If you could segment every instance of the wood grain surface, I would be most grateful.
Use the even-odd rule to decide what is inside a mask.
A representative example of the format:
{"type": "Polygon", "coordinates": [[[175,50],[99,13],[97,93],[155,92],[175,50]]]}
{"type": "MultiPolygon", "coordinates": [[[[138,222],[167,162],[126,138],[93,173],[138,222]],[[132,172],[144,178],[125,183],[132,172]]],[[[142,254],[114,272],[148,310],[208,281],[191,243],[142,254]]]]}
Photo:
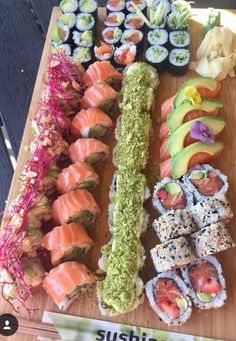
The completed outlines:
{"type": "MultiPolygon", "coordinates": [[[[227,285],[228,297],[225,306],[218,310],[202,311],[195,308],[189,321],[181,327],[168,327],[158,319],[149,306],[147,300],[135,311],[115,318],[106,318],[99,313],[95,290],[87,297],[83,297],[72,305],[67,313],[87,317],[159,329],[170,330],[179,332],[231,340],[236,340],[236,325],[235,321],[236,311],[236,283],[235,279],[236,269],[236,248],[222,253],[217,256],[222,264],[227,285]]],[[[214,165],[228,175],[230,187],[228,196],[234,212],[236,213],[236,204],[234,200],[236,193],[236,136],[235,132],[236,120],[236,107],[235,100],[236,78],[228,78],[222,82],[222,89],[219,96],[224,105],[223,115],[226,121],[226,128],[222,136],[225,143],[225,152],[214,165]]],[[[99,187],[95,192],[95,197],[101,208],[102,213],[90,230],[91,237],[96,241],[96,245],[82,261],[93,270],[97,270],[97,261],[100,255],[100,247],[110,239],[107,224],[108,193],[114,169],[111,156],[106,162],[98,166],[97,170],[101,180],[99,187]]],[[[152,190],[159,172],[159,126],[157,119],[160,114],[160,105],[167,98],[175,94],[180,84],[186,79],[192,77],[190,72],[184,77],[177,78],[164,73],[160,78],[160,84],[156,92],[156,108],[153,114],[154,140],[150,147],[150,160],[147,169],[147,176],[152,190]]],[[[19,154],[18,163],[9,194],[9,203],[17,194],[19,189],[17,180],[29,155],[25,154],[24,147],[30,141],[30,121],[41,95],[42,83],[42,78],[46,68],[50,47],[50,37],[53,26],[59,13],[59,9],[55,8],[53,13],[35,87],[19,154]]],[[[20,317],[39,321],[42,316],[43,310],[59,311],[50,298],[40,289],[35,294],[34,304],[38,305],[39,311],[30,316],[24,311],[20,311],[20,317]]],[[[149,251],[158,241],[153,232],[151,227],[142,240],[147,252],[147,261],[141,275],[145,282],[156,274],[149,256],[149,251]]],[[[192,61],[195,57],[195,51],[203,37],[200,21],[204,19],[204,10],[196,10],[196,15],[189,26],[192,39],[191,45],[192,61]]],[[[222,11],[222,24],[235,30],[236,11],[227,11],[222,11]]],[[[18,334],[9,338],[10,341],[29,341],[37,339],[24,335],[18,334]]],[[[234,219],[229,227],[232,237],[236,242],[236,231],[234,227],[236,220],[234,219]]],[[[112,133],[106,140],[111,152],[115,141],[112,133]]],[[[11,308],[1,301],[0,312],[11,312],[11,308]]],[[[157,216],[149,201],[147,207],[152,219],[157,216]]],[[[104,10],[100,10],[99,30],[101,30],[104,10]]]]}

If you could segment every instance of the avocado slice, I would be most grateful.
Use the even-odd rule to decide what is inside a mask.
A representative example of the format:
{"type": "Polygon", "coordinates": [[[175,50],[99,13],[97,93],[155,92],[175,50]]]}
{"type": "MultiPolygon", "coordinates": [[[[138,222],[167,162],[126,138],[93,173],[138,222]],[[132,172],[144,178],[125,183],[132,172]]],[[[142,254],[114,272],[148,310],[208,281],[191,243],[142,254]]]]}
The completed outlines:
{"type": "Polygon", "coordinates": [[[200,180],[206,178],[207,178],[207,176],[208,172],[206,171],[193,171],[190,177],[190,179],[195,180],[200,180]]]}
{"type": "Polygon", "coordinates": [[[94,138],[100,138],[104,136],[105,135],[106,135],[108,128],[107,128],[104,126],[100,124],[95,125],[94,127],[90,128],[89,135],[89,137],[94,138]]]}
{"type": "Polygon", "coordinates": [[[187,306],[187,302],[185,298],[183,297],[180,297],[176,298],[176,303],[179,308],[181,312],[181,314],[186,310],[188,305],[187,306]]]}
{"type": "Polygon", "coordinates": [[[76,247],[73,247],[67,250],[64,254],[60,261],[60,262],[64,262],[68,261],[77,260],[80,256],[84,255],[85,251],[85,249],[84,248],[75,246],[76,247]]]}
{"type": "Polygon", "coordinates": [[[84,182],[77,184],[74,189],[82,189],[84,188],[90,190],[88,191],[93,191],[96,186],[96,183],[93,181],[84,181],[84,182]]]}
{"type": "Polygon", "coordinates": [[[212,112],[218,110],[223,107],[223,105],[220,101],[216,100],[202,99],[201,103],[198,105],[193,105],[188,101],[187,101],[183,103],[175,109],[168,115],[167,122],[170,134],[181,125],[182,125],[185,117],[188,113],[194,110],[201,110],[207,112],[212,112]]]}
{"type": "Polygon", "coordinates": [[[63,11],[72,11],[73,9],[73,1],[71,0],[62,0],[60,4],[60,8],[61,7],[63,11]]]}
{"type": "Polygon", "coordinates": [[[50,169],[49,170],[46,176],[46,177],[53,180],[56,179],[57,179],[57,177],[60,172],[58,168],[53,167],[50,169]]]}
{"type": "Polygon", "coordinates": [[[176,183],[173,182],[171,183],[166,184],[165,188],[167,192],[171,195],[175,195],[182,192],[182,190],[180,186],[176,183]]]}
{"type": "Polygon", "coordinates": [[[181,125],[172,133],[168,139],[167,143],[169,152],[172,157],[174,155],[184,148],[184,141],[187,134],[191,132],[191,128],[194,122],[200,121],[206,123],[209,127],[213,129],[215,135],[219,134],[224,128],[225,126],[225,122],[223,118],[224,117],[212,116],[204,116],[199,118],[198,118],[185,123],[181,125]]]}
{"type": "Polygon", "coordinates": [[[52,33],[52,41],[56,43],[64,42],[63,41],[65,36],[65,32],[62,28],[57,25],[56,24],[52,33]]]}
{"type": "Polygon", "coordinates": [[[210,90],[214,90],[215,89],[217,85],[217,81],[213,78],[209,77],[196,77],[192,78],[183,83],[179,89],[175,97],[173,105],[174,105],[174,108],[176,108],[182,104],[185,100],[185,97],[184,92],[186,87],[193,86],[197,88],[205,88],[210,90]]]}
{"type": "Polygon", "coordinates": [[[215,297],[215,295],[213,295],[201,292],[197,292],[196,294],[200,301],[207,303],[211,302],[215,297]]]}
{"type": "MultiPolygon", "coordinates": [[[[201,142],[196,142],[186,147],[173,156],[172,156],[171,160],[172,172],[172,178],[177,179],[179,178],[187,172],[188,168],[189,162],[193,156],[199,153],[202,154],[206,154],[205,153],[209,154],[209,159],[219,153],[223,150],[223,144],[221,141],[217,141],[213,144],[205,144],[201,142]]],[[[207,162],[209,161],[205,161],[203,162],[207,162]]]]}
{"type": "Polygon", "coordinates": [[[70,218],[69,217],[68,223],[76,222],[79,223],[83,224],[87,226],[94,222],[94,215],[89,211],[85,210],[81,212],[80,212],[77,214],[76,214],[70,218]]]}
{"type": "Polygon", "coordinates": [[[31,210],[30,211],[28,214],[29,217],[40,217],[44,215],[51,214],[51,206],[48,204],[43,204],[45,205],[41,205],[37,206],[31,210]]]}

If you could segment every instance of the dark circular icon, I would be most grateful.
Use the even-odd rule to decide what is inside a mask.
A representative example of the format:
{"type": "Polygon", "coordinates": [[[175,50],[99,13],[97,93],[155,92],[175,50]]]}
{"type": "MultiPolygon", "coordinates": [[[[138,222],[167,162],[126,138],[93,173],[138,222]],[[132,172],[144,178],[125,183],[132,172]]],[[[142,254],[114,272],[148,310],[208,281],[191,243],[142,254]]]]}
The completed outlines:
{"type": "Polygon", "coordinates": [[[15,334],[18,328],[18,322],[16,317],[10,314],[4,314],[0,316],[0,335],[9,336],[15,334]]]}

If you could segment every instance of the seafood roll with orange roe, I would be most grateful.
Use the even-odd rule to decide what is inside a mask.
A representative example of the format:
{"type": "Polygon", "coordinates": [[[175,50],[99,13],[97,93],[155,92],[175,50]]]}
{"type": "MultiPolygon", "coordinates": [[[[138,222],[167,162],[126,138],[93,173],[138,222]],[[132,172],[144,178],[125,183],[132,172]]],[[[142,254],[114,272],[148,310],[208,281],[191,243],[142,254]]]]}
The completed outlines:
{"type": "Polygon", "coordinates": [[[86,266],[78,262],[71,261],[73,262],[66,262],[61,264],[55,268],[51,270],[44,280],[43,287],[46,291],[52,298],[57,305],[60,310],[66,310],[71,304],[74,301],[81,295],[84,293],[95,284],[96,280],[94,276],[86,266]]]}
{"type": "Polygon", "coordinates": [[[84,108],[79,112],[76,115],[73,119],[71,125],[71,133],[74,138],[84,137],[101,138],[105,135],[112,129],[113,123],[110,117],[98,108],[90,108],[86,110],[84,108]]]}
{"type": "Polygon", "coordinates": [[[42,241],[42,246],[51,252],[51,260],[53,265],[55,266],[66,261],[77,260],[79,256],[84,255],[94,244],[93,240],[89,237],[83,226],[80,224],[73,223],[69,224],[62,224],[64,225],[54,227],[52,231],[51,231],[45,235],[42,241]]]}
{"type": "Polygon", "coordinates": [[[79,189],[77,190],[68,192],[58,197],[58,199],[54,201],[52,208],[53,218],[55,223],[59,225],[62,224],[74,222],[83,224],[87,226],[91,224],[95,221],[95,217],[100,214],[100,210],[95,200],[94,199],[92,194],[88,191],[84,189],[79,189]]]}
{"type": "Polygon", "coordinates": [[[80,138],[71,145],[69,149],[69,155],[72,161],[75,162],[79,161],[86,162],[93,164],[104,160],[108,157],[109,153],[109,148],[107,145],[96,139],[90,138],[80,138]]]}
{"type": "Polygon", "coordinates": [[[77,161],[77,162],[62,170],[62,172],[58,175],[58,179],[56,181],[56,187],[58,192],[62,194],[70,191],[71,190],[81,189],[84,188],[90,191],[94,190],[94,189],[99,183],[99,177],[95,171],[89,163],[85,162],[77,161]]]}

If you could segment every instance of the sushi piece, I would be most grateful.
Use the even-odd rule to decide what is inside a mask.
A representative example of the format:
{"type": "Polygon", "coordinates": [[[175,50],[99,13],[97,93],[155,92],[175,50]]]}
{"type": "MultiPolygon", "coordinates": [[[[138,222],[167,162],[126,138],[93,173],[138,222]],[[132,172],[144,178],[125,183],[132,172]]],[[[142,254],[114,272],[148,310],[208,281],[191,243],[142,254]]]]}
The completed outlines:
{"type": "Polygon", "coordinates": [[[125,0],[108,0],[106,4],[106,9],[107,15],[111,12],[123,12],[125,8],[125,0]]]}
{"type": "Polygon", "coordinates": [[[80,0],[79,3],[79,11],[82,13],[87,13],[92,14],[93,18],[94,17],[96,21],[97,19],[98,9],[98,5],[96,0],[80,0]]]}
{"type": "Polygon", "coordinates": [[[94,43],[94,39],[92,30],[88,30],[83,32],[73,31],[72,36],[73,41],[75,46],[82,47],[90,48],[93,47],[94,43]]]}
{"type": "Polygon", "coordinates": [[[171,239],[177,238],[182,236],[186,236],[190,235],[195,232],[198,228],[194,221],[191,212],[185,210],[179,209],[177,210],[171,210],[158,218],[154,220],[153,225],[159,239],[163,243],[171,239]]]}
{"type": "Polygon", "coordinates": [[[79,5],[78,4],[78,0],[62,0],[60,3],[60,7],[63,13],[73,13],[77,14],[78,9],[79,5]]]}
{"type": "Polygon", "coordinates": [[[57,22],[58,26],[61,26],[63,28],[71,29],[75,26],[76,20],[76,15],[73,13],[64,13],[60,15],[57,22]]]}
{"type": "Polygon", "coordinates": [[[189,240],[198,258],[207,256],[223,251],[235,246],[235,245],[225,224],[221,222],[217,223],[213,223],[205,227],[189,236],[189,240]]]}
{"type": "Polygon", "coordinates": [[[168,72],[173,75],[176,76],[181,76],[185,74],[188,70],[188,68],[190,60],[190,53],[188,49],[181,48],[175,49],[172,49],[169,54],[168,65],[168,72]]]}
{"type": "Polygon", "coordinates": [[[66,54],[67,56],[71,56],[72,54],[71,46],[68,44],[59,44],[61,45],[53,46],[52,47],[52,53],[62,52],[66,54]]]}
{"type": "Polygon", "coordinates": [[[226,289],[225,280],[223,276],[222,269],[221,265],[216,258],[211,256],[208,256],[197,260],[182,268],[181,269],[181,274],[184,280],[190,290],[190,294],[193,301],[196,306],[201,309],[207,309],[218,308],[224,305],[225,301],[227,297],[226,289]]]}
{"type": "Polygon", "coordinates": [[[96,107],[107,113],[111,113],[115,103],[116,103],[117,98],[118,94],[114,89],[105,82],[103,81],[97,81],[92,84],[92,86],[87,89],[86,90],[82,99],[81,103],[81,107],[87,109],[91,107],[96,107]]]}
{"type": "Polygon", "coordinates": [[[159,273],[178,268],[191,262],[196,258],[194,250],[191,245],[187,238],[183,236],[167,241],[161,244],[157,244],[155,248],[150,251],[154,266],[157,272],[159,273]]]}
{"type": "Polygon", "coordinates": [[[120,45],[120,41],[122,34],[122,32],[120,28],[116,27],[107,27],[102,31],[102,35],[104,42],[110,45],[115,45],[113,46],[118,47],[120,45]]]}
{"type": "Polygon", "coordinates": [[[13,304],[14,302],[18,297],[18,287],[10,271],[5,268],[2,268],[0,274],[0,287],[3,298],[13,304]]]}
{"type": "Polygon", "coordinates": [[[58,25],[55,25],[52,34],[52,44],[53,46],[57,46],[63,44],[69,43],[70,41],[69,37],[70,33],[69,29],[66,27],[62,27],[58,25]]]}
{"type": "Polygon", "coordinates": [[[133,13],[131,13],[127,15],[125,21],[124,20],[124,25],[125,29],[134,29],[144,31],[144,22],[141,17],[137,14],[133,13]]]}
{"type": "Polygon", "coordinates": [[[39,258],[27,258],[22,261],[22,266],[24,273],[24,280],[27,286],[28,284],[32,289],[41,286],[45,277],[45,271],[43,266],[39,258]]]}
{"type": "Polygon", "coordinates": [[[214,168],[209,165],[205,164],[206,165],[198,165],[189,170],[187,174],[184,175],[183,180],[187,187],[192,192],[194,197],[196,201],[199,201],[209,199],[215,196],[220,196],[226,193],[228,189],[229,185],[228,186],[227,176],[222,173],[218,170],[214,168]]]}
{"type": "Polygon", "coordinates": [[[220,196],[216,196],[209,199],[205,198],[205,200],[199,202],[194,206],[190,208],[193,218],[195,222],[200,229],[203,228],[212,223],[216,223],[221,222],[225,224],[229,223],[233,217],[233,213],[230,207],[230,205],[225,195],[218,195],[220,196]]]}
{"type": "Polygon", "coordinates": [[[127,1],[126,4],[126,9],[128,13],[136,13],[137,11],[137,7],[141,12],[146,13],[146,10],[147,6],[145,1],[143,0],[133,0],[131,1],[127,1]],[[135,7],[133,5],[134,3],[135,7]]]}
{"type": "Polygon", "coordinates": [[[115,49],[116,48],[112,45],[107,44],[102,42],[100,46],[95,46],[94,48],[94,52],[95,58],[99,61],[108,61],[112,62],[113,57],[115,49]]]}
{"type": "Polygon", "coordinates": [[[123,70],[127,65],[132,64],[135,60],[137,52],[137,49],[135,45],[126,44],[122,44],[118,49],[117,47],[114,53],[114,61],[116,66],[119,70],[123,70]]]}
{"type": "Polygon", "coordinates": [[[28,215],[28,219],[31,220],[34,218],[34,222],[36,219],[40,221],[49,221],[52,217],[51,209],[51,205],[49,202],[48,198],[45,196],[39,195],[38,197],[34,198],[34,200],[32,203],[32,207],[29,212],[28,215]]]}
{"type": "MultiPolygon", "coordinates": [[[[121,86],[122,76],[111,64],[109,61],[98,61],[89,66],[84,76],[84,81],[86,85],[88,85],[97,81],[103,81],[105,82],[112,87],[118,90],[119,90],[121,86]]],[[[104,49],[108,46],[102,45],[100,49],[104,46],[103,50],[104,49]]]]}
{"type": "Polygon", "coordinates": [[[75,61],[81,63],[85,68],[88,67],[92,60],[92,57],[90,48],[86,47],[79,47],[75,48],[73,53],[73,57],[75,61]]]}
{"type": "Polygon", "coordinates": [[[69,191],[83,188],[92,191],[99,183],[99,177],[90,164],[85,162],[77,161],[77,162],[62,170],[62,172],[58,175],[58,179],[56,181],[56,185],[57,191],[61,194],[65,193],[69,191]]]}
{"type": "Polygon", "coordinates": [[[167,47],[168,37],[168,32],[164,29],[157,29],[153,30],[150,30],[147,35],[148,46],[150,47],[151,46],[161,45],[162,46],[167,47]]]}
{"type": "Polygon", "coordinates": [[[70,127],[73,138],[84,137],[91,137],[100,139],[104,136],[112,129],[113,123],[109,116],[101,111],[100,109],[96,108],[90,108],[86,110],[82,109],[73,119],[70,127]]]}
{"type": "Polygon", "coordinates": [[[19,248],[19,251],[24,253],[26,254],[30,257],[36,257],[37,255],[37,250],[41,248],[41,243],[43,236],[43,235],[40,229],[34,226],[29,226],[25,232],[23,233],[24,237],[21,244],[19,248]]]}
{"type": "Polygon", "coordinates": [[[189,47],[190,43],[190,36],[188,32],[186,31],[174,31],[169,33],[169,41],[172,49],[175,48],[183,48],[187,49],[189,47]]]}
{"type": "Polygon", "coordinates": [[[73,262],[66,262],[61,264],[55,268],[51,270],[44,280],[43,287],[46,291],[53,299],[58,308],[65,311],[70,305],[74,301],[82,294],[94,285],[96,281],[94,276],[86,266],[80,263],[71,261],[73,262]]]}
{"type": "Polygon", "coordinates": [[[94,34],[95,32],[95,20],[91,13],[81,13],[77,15],[76,26],[79,31],[87,31],[92,30],[94,34]]]}
{"type": "Polygon", "coordinates": [[[89,237],[83,226],[80,224],[72,223],[70,224],[62,224],[64,225],[54,227],[53,230],[48,233],[43,237],[42,242],[42,246],[51,252],[51,259],[53,266],[57,266],[60,263],[73,260],[77,260],[79,256],[84,255],[94,244],[93,240],[89,237]]]}
{"type": "Polygon", "coordinates": [[[156,69],[158,74],[160,74],[164,72],[166,70],[168,57],[168,51],[165,47],[156,45],[158,46],[151,46],[146,50],[145,57],[146,62],[152,66],[156,69]]]}
{"type": "Polygon", "coordinates": [[[168,177],[175,179],[177,179],[184,175],[190,168],[198,164],[202,164],[207,163],[216,158],[223,152],[224,147],[223,142],[219,141],[214,142],[216,143],[210,144],[205,144],[201,142],[196,142],[186,147],[170,158],[164,161],[160,165],[160,173],[161,179],[168,177]]]}
{"type": "Polygon", "coordinates": [[[182,11],[173,11],[168,15],[167,20],[168,30],[171,31],[182,30],[186,30],[188,29],[189,21],[192,16],[192,14],[191,9],[186,9],[182,11]]]}
{"type": "Polygon", "coordinates": [[[186,322],[189,318],[191,314],[192,310],[192,305],[191,301],[189,297],[189,291],[186,285],[180,277],[176,274],[172,272],[164,272],[149,281],[146,285],[146,294],[150,304],[152,308],[161,320],[168,325],[174,326],[178,326],[186,322]]]}
{"type": "Polygon", "coordinates": [[[171,5],[171,12],[179,12],[187,10],[191,11],[189,10],[191,10],[191,6],[189,2],[184,0],[174,0],[171,5]]]}
{"type": "Polygon", "coordinates": [[[137,57],[141,55],[143,51],[144,42],[143,39],[143,32],[135,29],[128,29],[123,32],[121,39],[121,43],[124,44],[132,44],[136,46],[137,50],[137,57]]]}
{"type": "Polygon", "coordinates": [[[95,221],[95,217],[100,214],[100,210],[91,193],[84,189],[78,189],[73,191],[70,191],[58,197],[58,199],[54,201],[52,209],[53,211],[53,217],[55,224],[62,225],[62,224],[74,222],[83,224],[87,226],[91,224],[95,221]]]}
{"type": "Polygon", "coordinates": [[[122,28],[124,20],[125,20],[125,14],[122,12],[112,12],[110,13],[109,13],[104,22],[105,26],[110,27],[118,27],[122,28]]]}
{"type": "Polygon", "coordinates": [[[160,182],[158,182],[155,186],[152,199],[153,204],[154,208],[158,210],[160,214],[164,214],[171,210],[184,209],[193,206],[193,195],[184,184],[177,180],[173,180],[169,178],[165,178],[160,182]]]}

